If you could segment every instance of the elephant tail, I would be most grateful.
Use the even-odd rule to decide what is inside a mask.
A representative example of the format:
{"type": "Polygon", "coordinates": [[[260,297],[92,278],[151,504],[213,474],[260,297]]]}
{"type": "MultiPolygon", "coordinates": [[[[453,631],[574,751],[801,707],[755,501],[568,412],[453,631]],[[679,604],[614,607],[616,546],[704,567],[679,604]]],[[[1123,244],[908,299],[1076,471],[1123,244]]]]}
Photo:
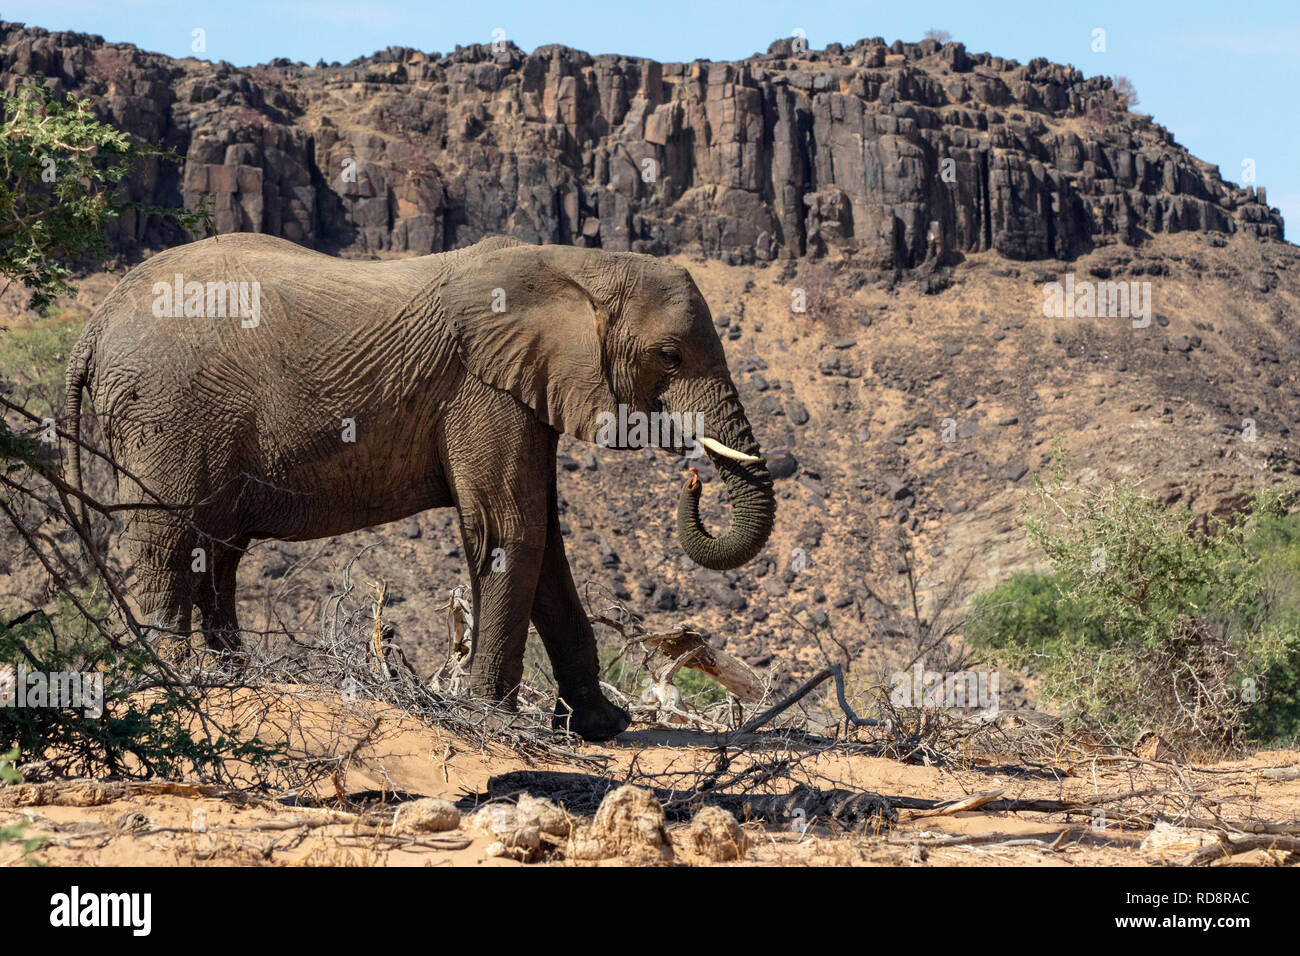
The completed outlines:
{"type": "Polygon", "coordinates": [[[94,350],[89,324],[78,341],[71,356],[65,379],[65,403],[67,422],[67,432],[72,441],[71,456],[69,462],[69,473],[70,483],[76,494],[82,534],[86,536],[90,534],[89,514],[85,504],[81,463],[81,426],[82,392],[90,383],[92,371],[90,362],[94,350]]]}

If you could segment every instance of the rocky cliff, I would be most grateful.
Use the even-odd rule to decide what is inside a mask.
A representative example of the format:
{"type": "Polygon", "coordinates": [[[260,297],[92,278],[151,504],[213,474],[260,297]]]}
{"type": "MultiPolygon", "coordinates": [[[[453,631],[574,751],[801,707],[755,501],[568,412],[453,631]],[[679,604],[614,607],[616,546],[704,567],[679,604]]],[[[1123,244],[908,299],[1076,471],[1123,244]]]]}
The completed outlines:
{"type": "MultiPolygon", "coordinates": [[[[1164,128],[1133,112],[1109,80],[1039,59],[1024,64],[933,40],[888,45],[878,37],[810,52],[785,39],[740,63],[668,63],[548,46],[527,54],[510,44],[461,46],[448,56],[395,47],[345,65],[280,61],[251,68],[161,56],[89,36],[0,24],[0,86],[9,89],[29,75],[94,98],[104,117],[145,141],[171,146],[186,163],[148,165],[129,184],[133,197],[146,203],[191,205],[210,193],[218,231],[267,231],[313,247],[358,254],[440,251],[490,234],[652,253],[697,252],[734,263],[846,253],[860,269],[935,268],[988,249],[1015,260],[1070,259],[1114,240],[1137,244],[1152,234],[1196,230],[1282,238],[1283,221],[1260,189],[1236,187],[1182,148],[1164,128]]],[[[156,220],[126,217],[116,237],[122,250],[181,241],[156,220]]]]}

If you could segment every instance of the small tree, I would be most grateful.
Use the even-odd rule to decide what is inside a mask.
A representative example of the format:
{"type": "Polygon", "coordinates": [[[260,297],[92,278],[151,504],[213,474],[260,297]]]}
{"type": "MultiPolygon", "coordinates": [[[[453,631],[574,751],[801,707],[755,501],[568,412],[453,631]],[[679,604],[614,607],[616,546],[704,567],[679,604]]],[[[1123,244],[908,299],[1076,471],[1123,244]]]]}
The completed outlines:
{"type": "Polygon", "coordinates": [[[1125,111],[1129,110],[1139,105],[1139,98],[1135,87],[1128,77],[1120,75],[1113,78],[1112,87],[1115,94],[1118,108],[1125,111]]]}
{"type": "Polygon", "coordinates": [[[31,291],[30,307],[43,308],[55,297],[72,291],[67,282],[71,266],[86,256],[104,257],[108,251],[104,225],[127,208],[169,216],[189,230],[207,218],[205,210],[194,212],[147,207],[121,199],[119,185],[142,156],[176,159],[171,151],[132,142],[127,134],[94,118],[92,102],[69,93],[61,100],[39,80],[20,86],[14,94],[0,93],[0,109],[5,117],[0,127],[0,275],[6,286],[15,280],[31,291]]]}
{"type": "MultiPolygon", "coordinates": [[[[14,615],[0,607],[0,697],[24,696],[23,676],[86,675],[108,689],[99,714],[54,703],[43,691],[34,707],[0,707],[0,786],[17,780],[24,762],[40,761],[47,774],[78,775],[101,770],[124,775],[220,774],[222,759],[233,756],[261,765],[272,753],[256,741],[245,744],[226,734],[201,712],[197,700],[151,650],[72,503],[79,493],[64,481],[44,439],[53,425],[0,395],[0,450],[0,519],[13,529],[28,558],[44,567],[60,594],[52,609],[33,608],[14,615]],[[59,544],[79,538],[91,560],[89,575],[59,544]]],[[[118,187],[140,156],[172,157],[172,153],[132,143],[126,134],[94,119],[90,103],[70,94],[61,100],[37,81],[0,98],[0,275],[6,290],[15,280],[30,292],[30,307],[43,307],[71,289],[67,281],[77,260],[108,253],[104,224],[128,207],[168,215],[189,230],[207,219],[207,213],[144,207],[121,200],[118,187]]],[[[78,502],[107,515],[111,510],[82,494],[78,502]]],[[[16,838],[17,831],[3,831],[0,840],[16,838]]]]}

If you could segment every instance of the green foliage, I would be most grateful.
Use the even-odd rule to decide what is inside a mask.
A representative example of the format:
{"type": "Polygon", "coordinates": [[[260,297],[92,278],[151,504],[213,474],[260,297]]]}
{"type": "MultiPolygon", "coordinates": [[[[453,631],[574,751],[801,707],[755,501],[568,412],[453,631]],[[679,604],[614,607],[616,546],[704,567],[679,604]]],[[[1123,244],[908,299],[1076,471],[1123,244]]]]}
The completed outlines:
{"type": "Polygon", "coordinates": [[[1300,517],[1286,514],[1281,493],[1263,494],[1238,520],[1196,519],[1188,509],[1171,510],[1133,484],[1115,484],[1089,492],[1065,486],[1063,457],[1057,459],[1050,481],[1037,483],[1028,519],[1028,530],[1051,564],[1051,573],[1020,574],[974,599],[966,633],[972,646],[1042,680],[1041,696],[1057,705],[1068,720],[1130,741],[1145,728],[1213,752],[1249,739],[1277,742],[1300,734],[1300,578],[1300,517]]]}
{"type": "Polygon", "coordinates": [[[598,651],[602,680],[608,683],[627,696],[636,699],[640,694],[645,684],[650,678],[648,669],[631,661],[623,654],[610,646],[600,645],[598,651]]]}
{"type": "Polygon", "coordinates": [[[1009,665],[1032,674],[1038,657],[1049,657],[1060,652],[1062,645],[1078,640],[1088,643],[1101,643],[1099,630],[1084,607],[1070,595],[1062,592],[1057,578],[1050,574],[1028,572],[1018,574],[974,598],[966,630],[967,641],[982,650],[996,652],[1009,665]]]}
{"type": "MultiPolygon", "coordinates": [[[[612,648],[600,647],[600,656],[603,679],[624,694],[634,700],[638,699],[652,678],[646,667],[617,654],[612,648]]],[[[698,709],[727,700],[727,691],[711,677],[689,667],[681,667],[673,677],[672,684],[680,691],[684,702],[698,709]]]]}
{"type": "Polygon", "coordinates": [[[22,782],[22,774],[17,768],[17,762],[21,753],[19,747],[15,747],[5,754],[0,754],[0,786],[22,782]]]}
{"type": "Polygon", "coordinates": [[[84,324],[71,315],[56,314],[28,326],[12,326],[0,336],[0,378],[20,389],[25,398],[18,399],[28,411],[37,416],[56,415],[61,407],[66,363],[84,324]]]}
{"type": "Polygon", "coordinates": [[[6,759],[17,765],[41,759],[48,773],[60,776],[88,776],[100,772],[137,777],[160,776],[171,778],[212,773],[224,759],[246,760],[255,767],[267,765],[278,753],[255,739],[244,743],[221,736],[212,738],[196,726],[194,705],[175,687],[157,687],[150,676],[150,658],[145,652],[109,639],[95,622],[107,622],[112,605],[104,595],[87,589],[76,593],[84,614],[69,595],[60,595],[52,611],[23,614],[4,624],[9,615],[0,609],[0,674],[18,675],[20,665],[28,673],[59,674],[102,674],[104,692],[102,713],[52,706],[0,707],[0,749],[10,750],[6,759]]]}
{"type": "Polygon", "coordinates": [[[674,675],[673,683],[682,694],[685,701],[698,708],[727,700],[727,692],[720,684],[708,675],[696,670],[683,667],[674,675]]]}
{"type": "Polygon", "coordinates": [[[20,470],[28,464],[37,460],[41,451],[39,443],[29,435],[13,431],[4,420],[0,418],[0,474],[10,474],[20,470]]]}
{"type": "Polygon", "coordinates": [[[109,250],[104,225],[127,209],[170,216],[188,230],[206,219],[203,210],[194,213],[143,206],[121,198],[120,184],[143,156],[176,160],[172,152],[132,142],[127,134],[95,119],[92,102],[69,93],[62,99],[46,88],[42,79],[20,85],[14,93],[0,93],[0,110],[5,115],[0,127],[0,277],[21,282],[31,293],[31,308],[43,308],[55,297],[69,292],[70,264],[87,255],[103,259],[109,250]]]}

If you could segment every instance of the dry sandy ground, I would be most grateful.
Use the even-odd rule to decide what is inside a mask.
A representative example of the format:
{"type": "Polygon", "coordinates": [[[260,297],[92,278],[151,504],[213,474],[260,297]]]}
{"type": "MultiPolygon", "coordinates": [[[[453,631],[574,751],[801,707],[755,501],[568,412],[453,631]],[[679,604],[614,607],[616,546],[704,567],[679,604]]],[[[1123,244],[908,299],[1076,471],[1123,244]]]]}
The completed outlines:
{"type": "MultiPolygon", "coordinates": [[[[488,855],[488,840],[463,821],[459,831],[391,837],[391,806],[377,805],[372,795],[368,813],[351,812],[332,795],[341,792],[359,804],[368,790],[447,798],[468,812],[497,775],[513,772],[603,773],[620,782],[632,772],[670,774],[708,766],[717,737],[685,730],[636,728],[611,745],[583,745],[575,751],[583,758],[605,758],[604,770],[582,763],[528,759],[504,749],[425,727],[393,709],[343,706],[298,689],[284,688],[274,695],[241,693],[233,705],[241,723],[265,741],[284,740],[294,755],[345,756],[337,788],[327,776],[317,788],[317,807],[293,807],[278,801],[203,794],[192,788],[157,785],[106,801],[92,784],[64,792],[64,798],[90,805],[49,805],[40,789],[25,784],[0,791],[0,827],[26,820],[28,837],[47,838],[31,857],[49,865],[389,865],[519,866],[516,860],[488,855]]],[[[1300,779],[1279,780],[1263,771],[1300,765],[1296,751],[1272,751],[1209,766],[1183,766],[1100,757],[1050,761],[1033,768],[992,757],[971,757],[950,766],[907,765],[891,758],[826,753],[807,760],[805,779],[822,789],[866,790],[888,797],[951,800],[1001,790],[1005,799],[1084,800],[1139,790],[1197,794],[1196,816],[1295,825],[1300,824],[1300,779]]],[[[814,819],[804,833],[791,824],[746,823],[749,848],[742,865],[1013,865],[1078,866],[1153,865],[1181,860],[1186,847],[1162,853],[1141,848],[1149,828],[1127,824],[1119,811],[1095,823],[1090,813],[978,811],[924,816],[902,808],[896,826],[885,832],[848,830],[814,819]],[[978,836],[992,842],[946,847],[933,845],[952,834],[978,836]]],[[[685,819],[667,826],[679,864],[709,863],[691,848],[685,819]]],[[[1260,849],[1231,858],[1230,865],[1288,865],[1298,855],[1260,849]]],[[[775,735],[747,737],[751,755],[780,746],[775,735]]],[[[24,863],[18,844],[0,844],[0,865],[24,863]]],[[[542,859],[544,865],[574,865],[559,851],[542,859]]],[[[1139,799],[1121,805],[1132,812],[1156,805],[1139,799]]],[[[1163,807],[1175,807],[1183,797],[1164,797],[1163,807]]],[[[540,775],[533,794],[548,794],[540,775]]]]}

